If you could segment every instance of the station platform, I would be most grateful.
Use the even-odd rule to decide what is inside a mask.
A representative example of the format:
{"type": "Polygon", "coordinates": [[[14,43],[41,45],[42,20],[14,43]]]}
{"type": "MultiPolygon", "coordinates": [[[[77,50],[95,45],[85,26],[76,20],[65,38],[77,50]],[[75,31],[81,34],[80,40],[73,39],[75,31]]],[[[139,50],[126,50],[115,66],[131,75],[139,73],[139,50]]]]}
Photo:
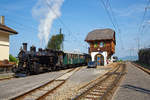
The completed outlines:
{"type": "Polygon", "coordinates": [[[113,100],[150,100],[150,75],[149,75],[140,69],[138,68],[134,65],[129,62],[126,63],[127,68],[127,72],[121,83],[119,87],[115,93],[112,99],[113,100]]]}

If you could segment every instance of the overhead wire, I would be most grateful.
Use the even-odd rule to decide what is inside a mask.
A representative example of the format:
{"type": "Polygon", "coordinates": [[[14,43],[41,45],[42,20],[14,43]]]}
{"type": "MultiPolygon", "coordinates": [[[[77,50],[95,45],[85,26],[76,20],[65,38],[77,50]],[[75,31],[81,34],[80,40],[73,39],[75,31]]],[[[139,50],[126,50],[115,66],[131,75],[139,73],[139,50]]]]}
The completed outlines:
{"type": "MultiPolygon", "coordinates": [[[[29,18],[17,13],[14,12],[10,15],[14,15],[13,14],[16,16],[17,14],[17,18],[19,16],[19,18],[22,17],[21,19],[28,21],[27,22],[32,20],[30,19],[29,18]],[[14,13],[15,13],[15,14],[14,14],[14,13]]],[[[6,8],[0,8],[0,10],[2,10],[9,13],[11,12],[6,8]]],[[[24,25],[22,26],[26,26],[31,28],[36,29],[35,26],[34,27],[31,23],[30,25],[24,25]]],[[[9,20],[13,20],[11,19],[9,18],[9,20]]],[[[8,17],[9,16],[5,17],[8,18],[8,17]]],[[[3,16],[2,14],[1,16],[3,16]]],[[[16,22],[15,20],[14,22],[16,22]]],[[[18,20],[19,19],[17,19],[17,20],[18,20]]],[[[18,22],[17,21],[17,23],[18,23],[18,22]]],[[[21,24],[21,23],[20,22],[20,24],[21,24]]]]}
{"type": "MultiPolygon", "coordinates": [[[[59,21],[64,27],[65,28],[66,28],[69,34],[68,33],[69,37],[71,37],[72,32],[73,33],[70,29],[69,27],[68,29],[68,27],[58,15],[50,5],[47,0],[46,1],[46,3],[49,8],[57,17],[59,21]]],[[[76,41],[77,37],[74,36],[75,37],[71,39],[74,41],[76,41]],[[76,38],[76,39],[75,40],[75,38],[76,38]]],[[[79,35],[78,32],[77,35],[79,35]]]]}
{"type": "Polygon", "coordinates": [[[113,21],[113,18],[112,18],[110,13],[109,12],[105,3],[103,0],[100,0],[102,3],[108,16],[112,24],[115,29],[116,30],[117,30],[116,26],[113,21]]]}
{"type": "MultiPolygon", "coordinates": [[[[30,29],[35,31],[36,29],[37,31],[37,28],[31,24],[28,25],[22,24],[10,18],[9,19],[7,15],[6,19],[7,17],[7,20],[11,21],[21,26],[30,28],[30,29]]],[[[20,18],[27,21],[27,22],[31,21],[31,19],[20,14],[13,12],[12,14],[17,15],[18,18],[18,16],[23,18],[20,18]],[[15,13],[16,14],[14,14],[14,13],[15,13]]],[[[4,8],[0,8],[0,10],[2,10],[6,12],[7,12],[11,13],[10,12],[8,9],[4,8]]],[[[56,28],[56,26],[54,25],[52,26],[56,28]]],[[[3,16],[2,14],[1,16],[3,16]]]]}
{"type": "Polygon", "coordinates": [[[140,40],[142,39],[141,36],[143,34],[145,27],[144,22],[145,20],[148,7],[150,4],[150,0],[148,0],[146,4],[142,18],[140,24],[139,22],[139,26],[137,30],[138,36],[139,34],[138,39],[139,43],[138,44],[138,51],[140,48],[140,40]]]}
{"type": "MultiPolygon", "coordinates": [[[[46,1],[46,3],[48,7],[57,17],[59,21],[64,27],[65,28],[66,28],[69,34],[68,34],[70,38],[70,40],[75,41],[77,41],[78,38],[74,36],[74,38],[71,38],[72,31],[68,28],[68,27],[62,20],[54,10],[50,5],[47,0],[46,1]],[[76,39],[75,40],[75,38],[76,38],[76,39]]],[[[75,42],[73,43],[77,43],[78,46],[80,46],[79,43],[75,42]]]]}
{"type": "Polygon", "coordinates": [[[48,7],[57,17],[60,23],[66,28],[69,33],[69,36],[72,32],[71,31],[62,20],[54,10],[50,5],[47,0],[46,1],[46,3],[48,7]]]}
{"type": "Polygon", "coordinates": [[[123,50],[124,48],[124,44],[123,43],[121,30],[119,26],[114,13],[110,4],[109,0],[106,1],[108,2],[106,2],[110,8],[110,10],[112,14],[115,24],[116,22],[116,26],[118,30],[118,34],[119,33],[118,35],[120,36],[119,40],[120,39],[122,47],[123,50]]]}
{"type": "Polygon", "coordinates": [[[143,25],[147,11],[148,7],[150,4],[150,0],[148,0],[147,4],[146,5],[142,19],[139,25],[138,32],[142,34],[142,33],[144,29],[143,25]]]}
{"type": "Polygon", "coordinates": [[[121,31],[118,24],[114,14],[111,6],[109,0],[107,0],[107,3],[106,1],[107,5],[106,5],[104,1],[103,0],[99,0],[101,1],[108,16],[114,28],[119,34],[120,35],[117,35],[121,37],[119,38],[121,42],[122,49],[124,49],[123,41],[122,40],[121,31]],[[109,10],[107,6],[111,9],[109,10]],[[109,12],[110,11],[112,12],[109,12]]]}
{"type": "Polygon", "coordinates": [[[24,29],[28,29],[27,28],[30,30],[35,30],[33,31],[38,30],[34,27],[33,27],[20,23],[9,18],[6,18],[6,20],[10,21],[19,25],[20,26],[24,27],[24,29]]]}
{"type": "MultiPolygon", "coordinates": [[[[37,28],[35,28],[32,24],[28,25],[23,24],[14,20],[10,18],[8,18],[8,15],[5,19],[9,21],[14,23],[20,27],[16,27],[17,30],[18,28],[21,29],[25,29],[26,31],[27,28],[34,32],[35,30],[36,32],[37,28]]],[[[30,21],[30,19],[24,16],[23,16],[20,14],[14,12],[13,11],[12,16],[13,14],[23,18],[23,20],[30,21]],[[14,13],[15,13],[16,14],[14,14],[14,13]]],[[[7,12],[11,13],[10,12],[8,9],[4,8],[0,8],[0,10],[7,12]]],[[[52,26],[56,28],[56,26],[54,25],[52,26]]],[[[5,15],[0,15],[3,16],[5,15]]],[[[15,27],[14,25],[13,27],[15,27]]]]}

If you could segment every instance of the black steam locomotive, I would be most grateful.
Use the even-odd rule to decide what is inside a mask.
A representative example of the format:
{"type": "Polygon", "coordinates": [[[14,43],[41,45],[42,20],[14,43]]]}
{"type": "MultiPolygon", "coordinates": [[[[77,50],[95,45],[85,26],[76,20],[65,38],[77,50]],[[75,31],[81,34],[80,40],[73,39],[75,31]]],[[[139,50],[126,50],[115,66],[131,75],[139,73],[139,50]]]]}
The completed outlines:
{"type": "Polygon", "coordinates": [[[50,49],[45,49],[39,48],[37,52],[35,46],[31,46],[30,49],[30,51],[27,51],[27,43],[23,43],[23,49],[21,49],[18,55],[19,62],[17,67],[13,68],[13,72],[14,72],[17,74],[15,75],[20,74],[30,75],[33,74],[38,74],[42,72],[52,71],[57,70],[68,68],[82,66],[82,65],[86,65],[91,58],[88,54],[74,53],[67,53],[62,51],[58,51],[50,49]]]}

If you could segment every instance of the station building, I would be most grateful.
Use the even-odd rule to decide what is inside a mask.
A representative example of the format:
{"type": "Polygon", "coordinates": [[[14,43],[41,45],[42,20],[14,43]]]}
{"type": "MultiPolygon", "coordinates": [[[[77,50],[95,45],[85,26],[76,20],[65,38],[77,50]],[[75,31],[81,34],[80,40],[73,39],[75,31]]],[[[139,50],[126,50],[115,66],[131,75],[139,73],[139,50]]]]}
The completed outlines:
{"type": "Polygon", "coordinates": [[[108,29],[96,29],[88,33],[88,35],[87,35],[85,40],[89,45],[90,46],[88,51],[91,56],[92,60],[92,61],[96,61],[97,63],[97,65],[106,65],[111,62],[112,56],[115,52],[116,39],[115,38],[115,31],[111,29],[107,28],[108,29]]]}
{"type": "Polygon", "coordinates": [[[5,25],[4,24],[4,16],[1,16],[0,31],[0,60],[5,60],[5,59],[9,60],[9,36],[11,35],[18,34],[16,31],[5,25]]]}

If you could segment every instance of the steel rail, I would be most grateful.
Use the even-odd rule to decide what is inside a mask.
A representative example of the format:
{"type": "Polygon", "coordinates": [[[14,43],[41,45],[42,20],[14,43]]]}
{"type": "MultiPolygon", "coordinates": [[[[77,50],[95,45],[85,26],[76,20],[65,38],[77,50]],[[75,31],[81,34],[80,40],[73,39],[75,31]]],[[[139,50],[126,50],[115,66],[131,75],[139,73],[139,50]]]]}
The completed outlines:
{"type": "Polygon", "coordinates": [[[116,72],[121,68],[121,65],[117,65],[119,66],[111,72],[105,75],[104,78],[97,83],[92,86],[88,89],[79,95],[77,96],[73,99],[71,100],[81,100],[83,98],[84,100],[84,98],[88,99],[92,100],[90,99],[95,100],[96,98],[96,100],[98,99],[103,100],[103,98],[105,98],[107,94],[108,96],[109,91],[113,89],[114,88],[116,83],[118,83],[118,82],[123,74],[122,74],[125,70],[123,67],[123,71],[122,69],[120,74],[120,72],[116,72]],[[87,95],[92,95],[93,97],[89,96],[87,95]],[[94,97],[95,95],[97,97],[94,97]]]}
{"type": "MultiPolygon", "coordinates": [[[[104,94],[99,100],[106,100],[104,99],[110,100],[112,98],[110,97],[109,99],[109,94],[111,91],[112,90],[118,85],[120,80],[125,73],[126,68],[125,65],[126,64],[123,64],[123,68],[122,68],[120,73],[118,73],[119,75],[115,78],[114,82],[110,85],[110,88],[109,86],[104,94]]],[[[112,93],[111,94],[112,96],[112,93]]]]}
{"type": "Polygon", "coordinates": [[[86,87],[91,84],[94,83],[100,79],[101,79],[107,74],[114,70],[114,68],[117,66],[113,66],[113,68],[109,71],[107,72],[103,75],[94,80],[91,81],[79,88],[78,91],[85,88],[86,87]]]}
{"type": "Polygon", "coordinates": [[[37,100],[42,100],[46,98],[46,96],[53,92],[61,86],[67,81],[65,80],[54,80],[57,81],[63,81],[61,83],[52,89],[48,91],[43,95],[36,99],[37,100]]]}
{"type": "Polygon", "coordinates": [[[48,85],[48,84],[52,84],[50,83],[54,82],[54,80],[52,80],[42,85],[31,90],[20,95],[11,99],[12,100],[20,100],[29,94],[36,91],[36,90],[48,85]]]}
{"type": "MultiPolygon", "coordinates": [[[[62,75],[61,75],[54,79],[40,86],[33,89],[18,96],[11,99],[12,100],[22,100],[26,97],[29,96],[33,96],[31,94],[37,91],[45,91],[47,92],[42,95],[36,98],[36,100],[41,100],[47,96],[49,94],[53,92],[65,83],[67,79],[66,80],[55,80],[58,78],[70,72],[74,71],[76,68],[72,68],[72,69],[68,71],[62,75]],[[60,83],[58,85],[49,90],[41,90],[43,89],[49,85],[53,84],[54,82],[58,82],[59,81],[60,83]]],[[[76,70],[77,72],[79,69],[76,70]]]]}

